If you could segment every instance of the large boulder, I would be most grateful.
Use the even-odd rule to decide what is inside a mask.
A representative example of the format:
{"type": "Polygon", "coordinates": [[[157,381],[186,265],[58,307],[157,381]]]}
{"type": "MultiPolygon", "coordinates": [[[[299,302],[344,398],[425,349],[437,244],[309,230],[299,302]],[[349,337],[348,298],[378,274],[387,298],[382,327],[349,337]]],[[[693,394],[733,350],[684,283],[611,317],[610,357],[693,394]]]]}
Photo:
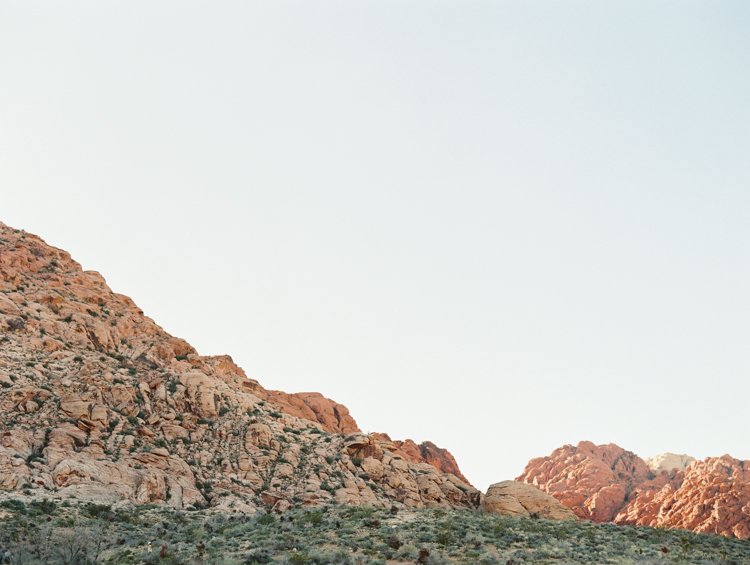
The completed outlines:
{"type": "Polygon", "coordinates": [[[487,512],[513,516],[560,520],[578,520],[577,516],[570,510],[553,497],[528,484],[507,480],[490,486],[485,496],[482,505],[487,512]]]}

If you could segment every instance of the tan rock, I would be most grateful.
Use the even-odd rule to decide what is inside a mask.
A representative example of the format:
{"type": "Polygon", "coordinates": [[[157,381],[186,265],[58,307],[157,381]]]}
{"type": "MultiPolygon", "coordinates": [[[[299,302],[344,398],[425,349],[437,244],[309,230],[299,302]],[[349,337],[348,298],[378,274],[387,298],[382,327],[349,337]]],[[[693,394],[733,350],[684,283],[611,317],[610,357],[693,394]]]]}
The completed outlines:
{"type": "Polygon", "coordinates": [[[644,459],[649,468],[658,473],[662,471],[671,471],[675,469],[679,471],[683,471],[691,464],[696,461],[696,459],[685,454],[680,455],[672,453],[666,453],[644,459]]]}
{"type": "Polygon", "coordinates": [[[504,481],[490,486],[484,498],[483,505],[487,512],[516,516],[560,520],[578,520],[577,516],[569,509],[563,505],[555,498],[527,484],[514,481],[504,481]]]}
{"type": "Polygon", "coordinates": [[[270,426],[260,423],[256,423],[249,426],[244,441],[252,446],[265,447],[270,447],[272,436],[270,426]]]}

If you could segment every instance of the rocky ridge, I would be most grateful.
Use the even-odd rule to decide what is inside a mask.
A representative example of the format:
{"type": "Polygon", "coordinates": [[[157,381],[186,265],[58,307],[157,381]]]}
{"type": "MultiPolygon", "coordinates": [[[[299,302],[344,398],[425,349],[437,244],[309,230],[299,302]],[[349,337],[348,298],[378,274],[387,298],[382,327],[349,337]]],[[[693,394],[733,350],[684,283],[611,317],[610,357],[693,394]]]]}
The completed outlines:
{"type": "Polygon", "coordinates": [[[403,441],[399,440],[391,440],[388,434],[382,433],[371,434],[379,440],[393,443],[397,449],[397,452],[401,454],[406,458],[414,463],[426,463],[435,467],[444,473],[449,473],[454,475],[467,484],[471,484],[462,474],[454,457],[448,450],[437,447],[434,443],[427,441],[417,444],[412,440],[408,439],[403,441]]]}
{"type": "Polygon", "coordinates": [[[714,533],[742,539],[750,538],[750,461],[737,460],[727,455],[689,463],[690,458],[686,456],[651,458],[656,470],[650,468],[640,457],[613,444],[599,445],[584,441],[575,446],[569,445],[558,448],[549,456],[532,459],[517,480],[532,485],[553,496],[582,519],[620,524],[689,529],[700,533],[714,533]]]}
{"type": "Polygon", "coordinates": [[[112,292],[99,272],[82,270],[67,252],[51,247],[38,237],[0,223],[0,406],[5,416],[0,426],[0,484],[3,488],[81,498],[101,503],[123,501],[163,503],[177,508],[208,505],[231,511],[254,512],[260,508],[284,508],[336,502],[341,504],[422,507],[479,507],[482,494],[453,473],[444,472],[422,459],[415,461],[395,443],[362,433],[345,407],[316,393],[289,394],[265,389],[241,370],[229,356],[200,356],[187,341],[169,335],[124,295],[112,292]]]}

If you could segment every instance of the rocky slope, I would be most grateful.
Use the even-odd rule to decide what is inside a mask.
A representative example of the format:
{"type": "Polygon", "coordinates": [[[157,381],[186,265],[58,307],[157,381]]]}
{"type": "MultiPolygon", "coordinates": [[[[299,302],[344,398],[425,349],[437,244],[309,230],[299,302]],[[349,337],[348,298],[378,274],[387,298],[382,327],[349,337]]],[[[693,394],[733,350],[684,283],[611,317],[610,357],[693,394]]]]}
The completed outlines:
{"type": "Polygon", "coordinates": [[[691,459],[686,456],[651,458],[656,470],[650,468],[640,457],[613,444],[597,446],[590,442],[580,442],[577,446],[567,445],[557,449],[549,456],[531,460],[518,480],[532,485],[553,496],[569,508],[580,518],[601,522],[613,521],[618,524],[641,525],[683,528],[705,533],[714,533],[746,539],[750,537],[750,461],[740,461],[727,455],[685,465],[691,459]]]}
{"type": "Polygon", "coordinates": [[[382,433],[373,433],[372,435],[381,441],[392,442],[396,447],[398,453],[402,454],[405,458],[414,463],[426,463],[435,467],[444,473],[449,473],[455,475],[465,483],[470,484],[468,480],[463,476],[454,457],[448,450],[437,447],[434,443],[427,441],[417,444],[412,440],[408,439],[404,441],[396,440],[391,440],[388,434],[382,433]]]}
{"type": "Polygon", "coordinates": [[[171,336],[150,319],[126,296],[112,292],[99,272],[83,271],[67,252],[51,247],[39,238],[0,224],[0,404],[4,417],[0,425],[0,484],[3,488],[83,498],[108,503],[124,500],[165,504],[175,507],[209,505],[251,513],[258,508],[314,505],[331,501],[349,504],[478,507],[482,494],[453,473],[446,473],[421,459],[416,462],[395,443],[362,434],[346,408],[316,393],[289,394],[264,389],[257,381],[248,378],[229,356],[201,357],[187,341],[171,336]]]}

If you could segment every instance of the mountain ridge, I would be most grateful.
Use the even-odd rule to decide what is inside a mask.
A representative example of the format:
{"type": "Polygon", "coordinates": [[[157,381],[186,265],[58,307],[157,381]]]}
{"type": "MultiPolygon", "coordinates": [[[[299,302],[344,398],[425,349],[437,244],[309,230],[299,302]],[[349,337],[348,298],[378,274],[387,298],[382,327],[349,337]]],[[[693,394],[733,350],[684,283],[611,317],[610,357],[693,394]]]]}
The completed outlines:
{"type": "Polygon", "coordinates": [[[481,493],[455,476],[421,461],[414,463],[392,443],[361,433],[346,407],[316,393],[291,394],[266,389],[245,374],[228,355],[202,356],[185,340],[166,333],[128,297],[111,291],[101,273],[83,270],[67,252],[48,245],[37,236],[0,224],[0,385],[0,405],[7,416],[1,424],[0,486],[7,489],[38,489],[104,501],[158,502],[178,507],[206,505],[252,513],[260,508],[328,503],[476,507],[481,503],[481,493]]]}

